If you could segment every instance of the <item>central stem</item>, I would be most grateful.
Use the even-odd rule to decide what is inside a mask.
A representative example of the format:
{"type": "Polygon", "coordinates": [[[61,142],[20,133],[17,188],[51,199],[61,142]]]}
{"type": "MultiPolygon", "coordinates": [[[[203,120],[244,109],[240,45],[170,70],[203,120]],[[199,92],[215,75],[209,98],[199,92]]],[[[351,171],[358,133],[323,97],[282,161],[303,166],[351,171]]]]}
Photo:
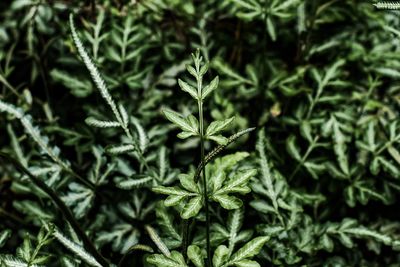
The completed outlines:
{"type": "MultiPolygon", "coordinates": [[[[210,239],[210,223],[208,206],[208,202],[207,183],[205,169],[205,164],[203,164],[202,172],[203,186],[203,192],[205,209],[206,219],[206,239],[207,261],[207,267],[211,267],[211,260],[210,239]]],[[[203,104],[201,100],[198,103],[200,130],[199,128],[200,135],[201,157],[201,162],[203,163],[205,162],[204,141],[204,129],[203,108],[203,104]]]]}

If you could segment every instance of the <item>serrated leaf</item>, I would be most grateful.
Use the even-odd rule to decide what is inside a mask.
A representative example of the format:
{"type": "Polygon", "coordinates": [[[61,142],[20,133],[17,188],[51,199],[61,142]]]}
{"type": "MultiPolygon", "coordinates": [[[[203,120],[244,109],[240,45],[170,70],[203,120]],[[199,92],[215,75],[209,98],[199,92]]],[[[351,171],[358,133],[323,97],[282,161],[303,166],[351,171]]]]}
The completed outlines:
{"type": "Polygon", "coordinates": [[[148,256],[146,260],[149,263],[154,265],[158,267],[183,267],[188,265],[180,265],[180,263],[164,255],[160,254],[154,254],[149,256],[148,256]]]}
{"type": "Polygon", "coordinates": [[[163,112],[167,119],[176,125],[184,131],[186,132],[190,132],[196,135],[198,134],[198,127],[194,128],[190,121],[184,118],[178,113],[174,111],[170,110],[163,110],[163,112]]]}
{"type": "Polygon", "coordinates": [[[149,143],[149,139],[147,135],[145,130],[137,118],[133,117],[131,117],[132,122],[135,127],[139,137],[139,147],[142,153],[145,152],[149,143]]]}
{"type": "Polygon", "coordinates": [[[187,83],[183,81],[180,79],[178,79],[178,83],[181,89],[186,92],[190,94],[193,98],[197,100],[199,99],[197,94],[197,90],[193,87],[187,83]]]}
{"type": "Polygon", "coordinates": [[[214,253],[213,259],[212,260],[214,267],[221,267],[227,260],[229,252],[229,250],[226,246],[222,245],[218,246],[214,253]]]}
{"type": "Polygon", "coordinates": [[[243,203],[239,198],[225,194],[217,194],[212,196],[212,199],[220,203],[220,205],[224,208],[229,210],[236,209],[240,208],[243,204],[243,203]]]}
{"type": "Polygon", "coordinates": [[[197,185],[194,181],[194,176],[189,174],[180,174],[178,177],[181,184],[183,188],[190,192],[199,193],[199,189],[197,185]]]}
{"type": "Polygon", "coordinates": [[[171,253],[168,248],[159,236],[155,229],[148,225],[146,225],[145,228],[151,239],[156,245],[158,248],[166,257],[170,257],[171,255],[171,253]]]}
{"type": "Polygon", "coordinates": [[[202,93],[201,99],[203,100],[213,91],[218,87],[219,79],[219,78],[217,75],[207,86],[203,88],[202,93]]]}
{"type": "Polygon", "coordinates": [[[153,180],[153,177],[151,177],[147,175],[132,175],[132,176],[128,178],[118,177],[115,178],[115,182],[117,187],[122,189],[129,190],[135,188],[141,187],[145,185],[153,180]]]}
{"type": "Polygon", "coordinates": [[[204,267],[204,259],[202,255],[201,249],[198,246],[194,245],[190,245],[188,248],[187,255],[188,257],[196,267],[204,267]]]}
{"type": "Polygon", "coordinates": [[[106,152],[113,155],[117,155],[126,153],[131,152],[135,150],[135,146],[134,146],[130,144],[125,144],[121,145],[114,145],[106,147],[106,152]]]}
{"type": "Polygon", "coordinates": [[[57,229],[55,229],[53,233],[54,237],[63,245],[75,255],[80,258],[88,264],[88,265],[96,267],[101,267],[103,266],[99,263],[97,261],[92,255],[85,250],[82,246],[71,240],[65,236],[57,229]]]}
{"type": "Polygon", "coordinates": [[[202,207],[203,205],[203,199],[201,196],[197,196],[192,198],[186,204],[181,212],[181,217],[184,219],[188,219],[197,215],[202,207]]]}
{"type": "Polygon", "coordinates": [[[127,112],[125,108],[122,104],[119,104],[118,106],[120,114],[121,114],[122,122],[123,123],[125,127],[127,127],[129,123],[129,117],[127,112]]]}
{"type": "Polygon", "coordinates": [[[213,121],[207,128],[206,132],[206,136],[210,136],[214,135],[218,133],[224,129],[231,123],[232,123],[235,118],[236,117],[234,117],[221,121],[213,121]]]}
{"type": "Polygon", "coordinates": [[[234,266],[239,267],[260,267],[260,264],[258,262],[251,260],[241,260],[243,261],[236,262],[234,265],[234,266]]]}
{"type": "Polygon", "coordinates": [[[225,137],[221,135],[216,135],[218,136],[212,135],[214,136],[208,136],[206,137],[207,139],[215,141],[217,144],[222,145],[226,145],[228,142],[228,138],[225,137]]]}
{"type": "Polygon", "coordinates": [[[241,261],[245,259],[251,259],[251,258],[259,253],[261,249],[264,245],[270,238],[267,236],[261,236],[253,239],[247,243],[235,253],[232,256],[229,262],[229,263],[233,264],[241,261]]]}
{"type": "Polygon", "coordinates": [[[300,152],[295,142],[296,142],[296,138],[294,135],[290,135],[292,136],[289,136],[286,142],[286,147],[288,152],[292,157],[298,161],[301,161],[301,157],[300,152]]]}

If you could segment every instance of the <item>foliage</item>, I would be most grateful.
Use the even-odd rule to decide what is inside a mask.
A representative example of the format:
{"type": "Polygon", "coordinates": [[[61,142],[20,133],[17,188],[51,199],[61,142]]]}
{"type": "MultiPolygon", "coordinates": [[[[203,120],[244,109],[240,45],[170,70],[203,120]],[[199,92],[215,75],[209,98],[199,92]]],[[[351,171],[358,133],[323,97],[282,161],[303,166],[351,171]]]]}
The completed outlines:
{"type": "Polygon", "coordinates": [[[13,0],[0,2],[0,266],[193,266],[197,267],[260,266],[397,266],[400,258],[400,224],[397,212],[400,183],[399,69],[400,29],[397,1],[215,0],[67,1],[13,0]]]}

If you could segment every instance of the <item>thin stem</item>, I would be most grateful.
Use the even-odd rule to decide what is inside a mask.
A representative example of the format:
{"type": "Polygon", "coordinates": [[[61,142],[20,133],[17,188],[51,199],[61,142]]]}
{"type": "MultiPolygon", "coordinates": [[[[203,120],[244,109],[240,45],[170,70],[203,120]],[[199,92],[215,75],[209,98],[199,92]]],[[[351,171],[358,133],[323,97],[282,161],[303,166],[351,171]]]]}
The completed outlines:
{"type": "MultiPolygon", "coordinates": [[[[208,204],[207,182],[206,177],[205,168],[205,164],[203,164],[202,174],[203,184],[203,192],[204,202],[206,217],[206,239],[207,261],[207,267],[211,267],[211,260],[210,239],[210,222],[208,204]]],[[[198,103],[199,112],[200,134],[200,140],[201,158],[201,162],[205,162],[204,141],[204,127],[203,108],[203,104],[201,100],[199,100],[198,103]]]]}

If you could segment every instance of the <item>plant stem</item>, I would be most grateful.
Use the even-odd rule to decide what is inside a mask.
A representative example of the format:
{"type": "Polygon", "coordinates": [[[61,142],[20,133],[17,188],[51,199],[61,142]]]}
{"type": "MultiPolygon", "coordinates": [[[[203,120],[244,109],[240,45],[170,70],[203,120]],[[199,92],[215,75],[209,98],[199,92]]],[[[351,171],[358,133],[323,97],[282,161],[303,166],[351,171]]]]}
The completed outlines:
{"type": "MultiPolygon", "coordinates": [[[[205,164],[203,164],[202,174],[203,184],[203,192],[204,202],[206,217],[206,239],[207,261],[207,267],[211,267],[211,260],[210,239],[210,222],[208,204],[207,182],[206,177],[205,168],[205,164]]],[[[201,100],[198,101],[199,116],[200,132],[200,136],[201,162],[205,162],[204,141],[204,127],[203,108],[203,104],[201,100]]]]}

